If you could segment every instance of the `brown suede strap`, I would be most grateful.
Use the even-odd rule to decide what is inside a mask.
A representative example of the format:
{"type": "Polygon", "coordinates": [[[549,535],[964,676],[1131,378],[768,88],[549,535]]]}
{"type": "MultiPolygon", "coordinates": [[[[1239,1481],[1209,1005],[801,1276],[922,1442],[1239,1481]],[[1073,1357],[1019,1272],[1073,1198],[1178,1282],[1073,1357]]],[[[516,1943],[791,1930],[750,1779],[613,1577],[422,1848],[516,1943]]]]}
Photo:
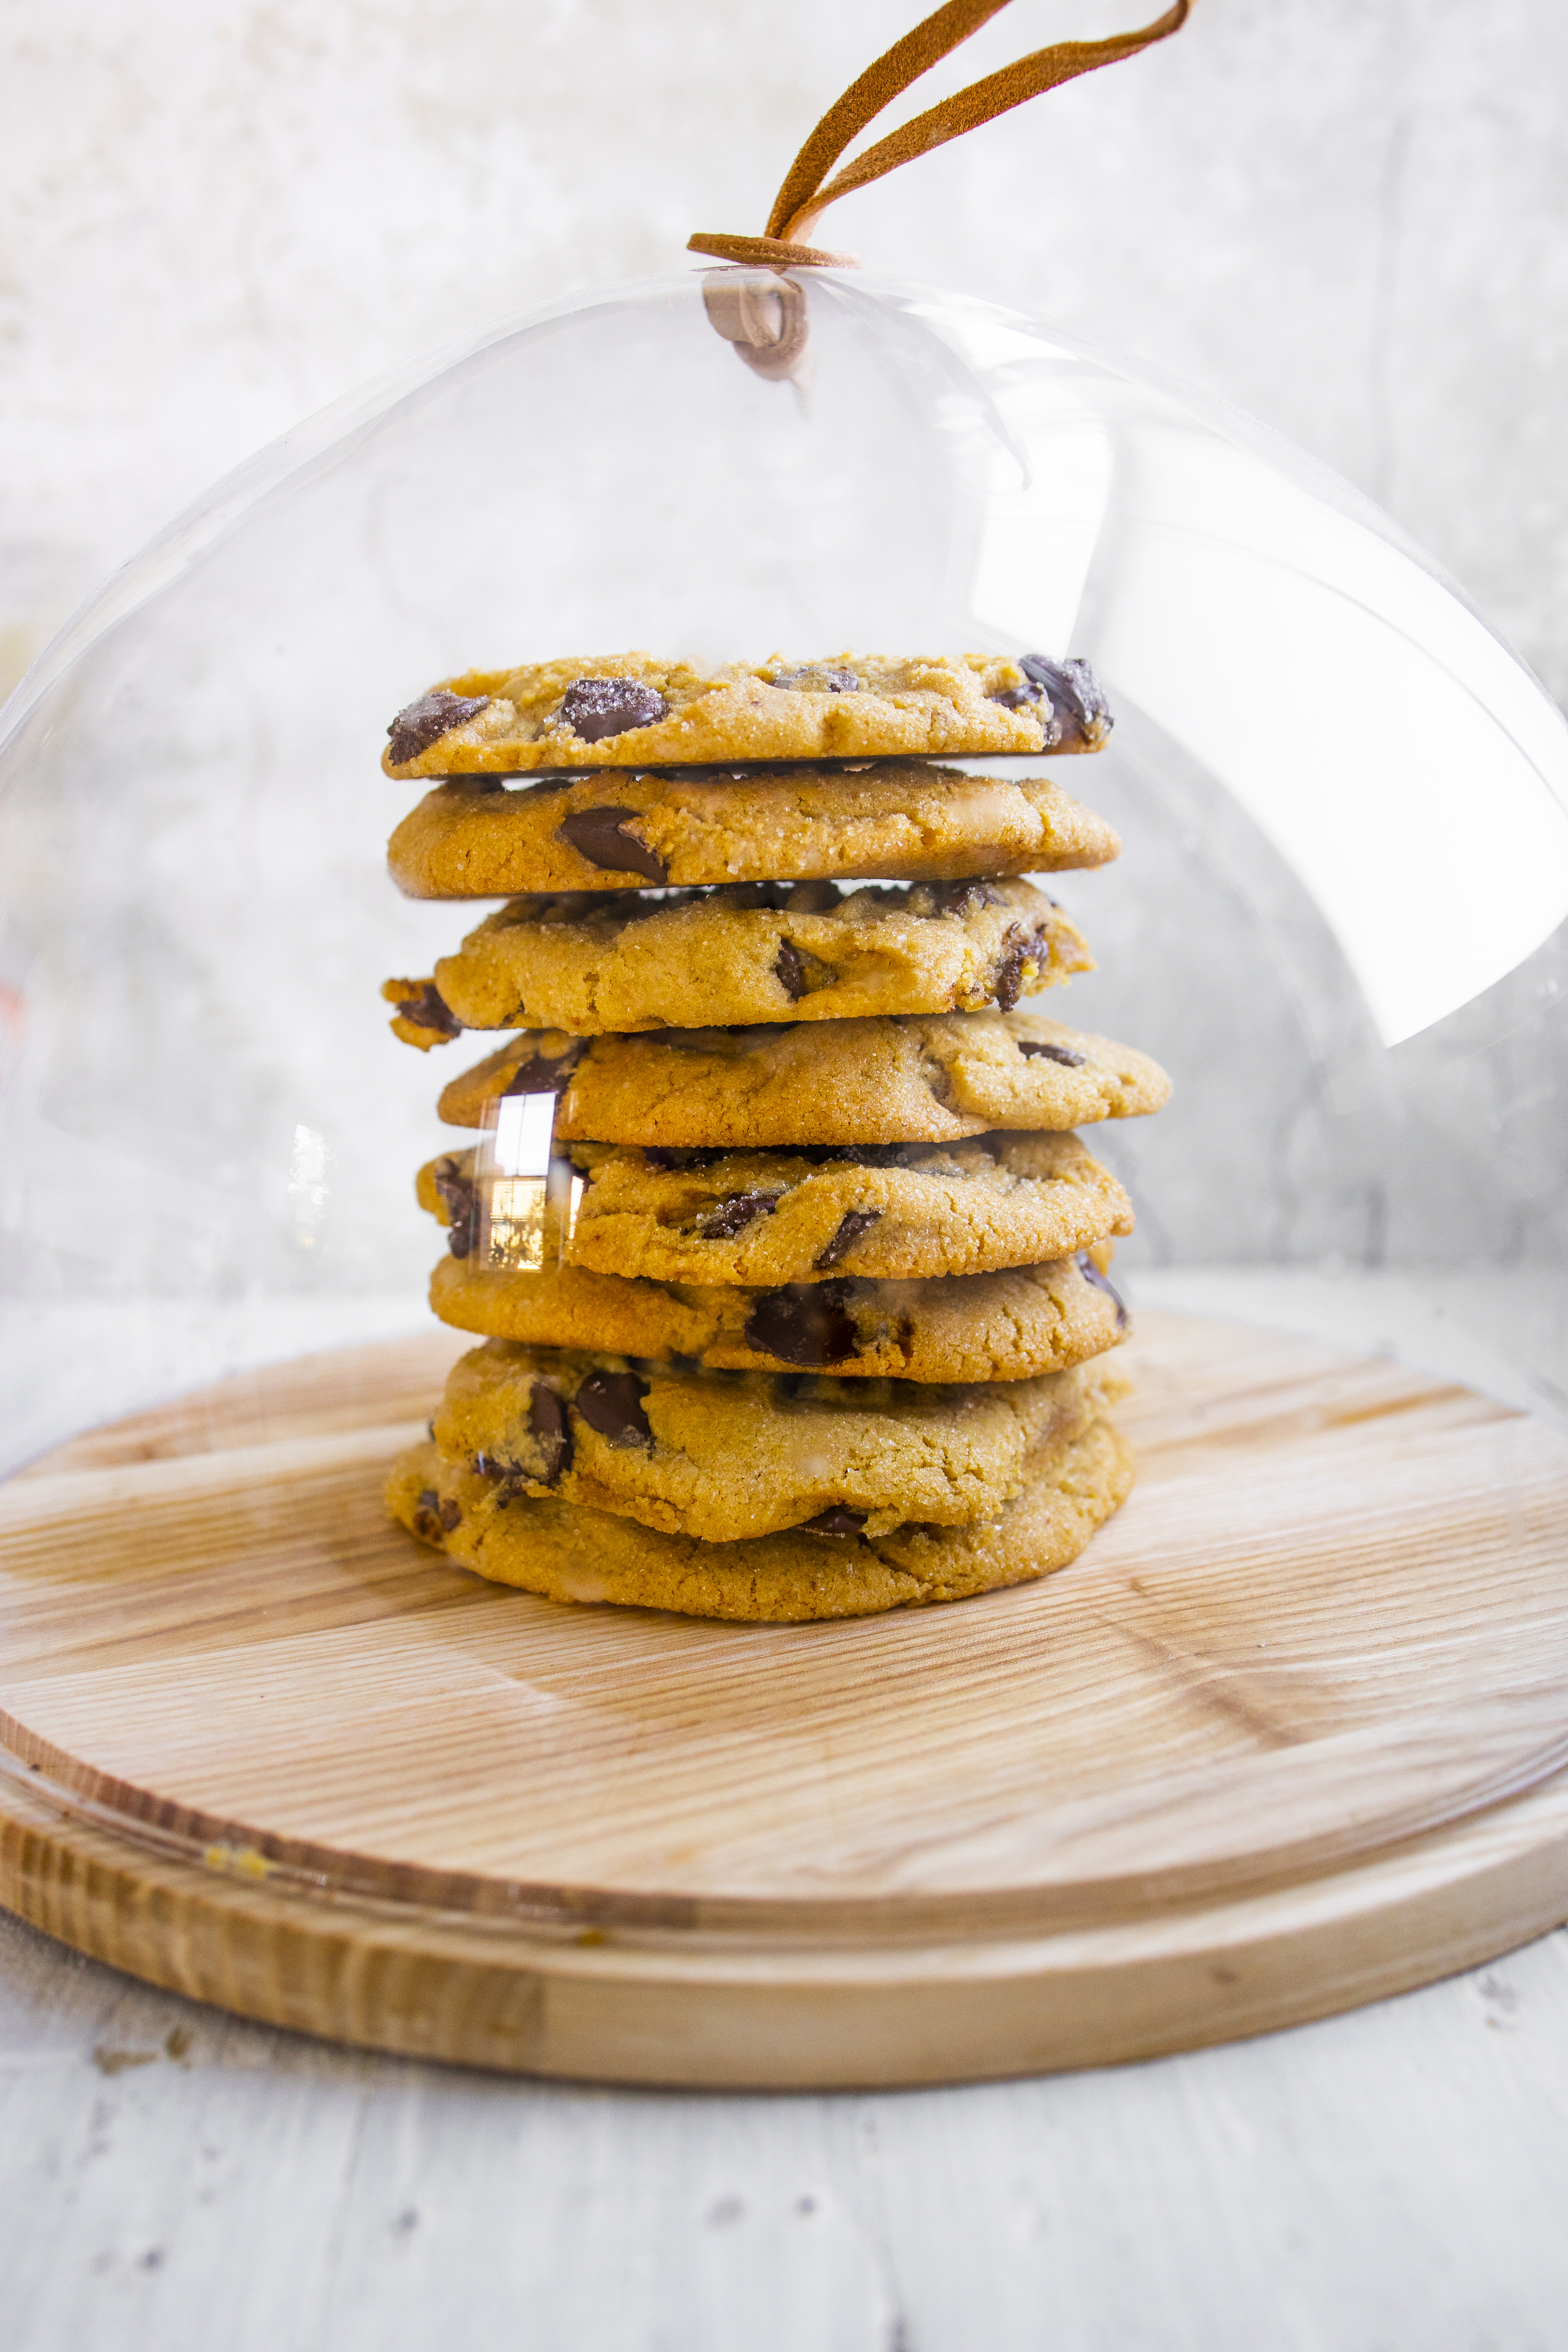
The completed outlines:
{"type": "Polygon", "coordinates": [[[833,180],[826,176],[861,130],[918,79],[1007,5],[1007,0],[948,0],[872,64],[822,119],[802,148],[781,187],[763,237],[698,232],[689,241],[689,249],[728,260],[773,267],[853,267],[853,258],[797,242],[826,205],[916,157],[1078,76],[1130,57],[1180,30],[1190,12],[1191,0],[1176,0],[1163,15],[1141,29],[1095,41],[1068,41],[1044,47],[960,90],[868,148],[833,180]]]}

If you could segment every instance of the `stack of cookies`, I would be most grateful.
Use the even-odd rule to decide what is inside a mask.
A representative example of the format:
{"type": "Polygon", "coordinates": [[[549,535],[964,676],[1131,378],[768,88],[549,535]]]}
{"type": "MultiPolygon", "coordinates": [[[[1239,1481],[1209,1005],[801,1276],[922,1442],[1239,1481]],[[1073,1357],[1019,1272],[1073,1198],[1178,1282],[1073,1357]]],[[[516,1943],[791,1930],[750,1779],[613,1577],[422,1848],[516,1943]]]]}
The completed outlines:
{"type": "Polygon", "coordinates": [[[420,1171],[417,1197],[447,1237],[430,1295],[438,1316],[484,1340],[458,1362],[426,1443],[395,1465],[388,1502],[405,1527],[479,1574],[560,1600],[633,1603],[724,1618],[801,1621],[959,1597],[1037,1576],[1073,1559],[1130,1489],[1131,1462],[1106,1412],[1123,1386],[1114,1354],[1128,1319],[1105,1272],[1131,1206],[1073,1129],[1159,1108],[1169,1082],[1144,1055],[1016,1007],[1092,964],[1079,929],[1027,874],[1101,865],[1119,852],[1115,833],[1037,768],[1017,779],[936,762],[1098,751],[1111,722],[1088,666],[1030,656],[689,666],[630,654],[463,676],[411,704],[390,727],[386,772],[435,784],[392,836],[392,874],[411,897],[503,900],[429,976],[386,982],[397,1035],[425,1050],[474,1030],[507,1032],[496,1051],[446,1086],[439,1116],[474,1138],[420,1171]]]}

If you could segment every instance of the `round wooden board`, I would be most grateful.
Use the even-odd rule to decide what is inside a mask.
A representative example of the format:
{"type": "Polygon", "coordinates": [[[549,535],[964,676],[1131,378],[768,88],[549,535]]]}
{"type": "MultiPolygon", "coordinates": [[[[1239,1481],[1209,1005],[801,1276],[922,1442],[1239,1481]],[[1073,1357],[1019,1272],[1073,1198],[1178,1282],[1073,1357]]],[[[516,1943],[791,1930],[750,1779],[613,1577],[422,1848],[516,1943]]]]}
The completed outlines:
{"type": "Polygon", "coordinates": [[[74,1946],[153,1980],[270,2022],[390,2050],[526,2071],[689,2085],[849,2086],[973,2079],[1170,2051],[1320,2015],[1489,1957],[1568,1915],[1568,1443],[1542,1423],[1388,1363],[1243,1327],[1148,1314],[1131,1348],[1139,1489],[1079,1562],[1045,1581],[945,1608],[807,1626],[742,1626],[606,1608],[567,1609],[469,1578],[387,1523],[379,1500],[385,1462],[420,1430],[459,1339],[449,1333],[262,1370],[73,1442],[0,1489],[0,1902],[74,1946]]]}

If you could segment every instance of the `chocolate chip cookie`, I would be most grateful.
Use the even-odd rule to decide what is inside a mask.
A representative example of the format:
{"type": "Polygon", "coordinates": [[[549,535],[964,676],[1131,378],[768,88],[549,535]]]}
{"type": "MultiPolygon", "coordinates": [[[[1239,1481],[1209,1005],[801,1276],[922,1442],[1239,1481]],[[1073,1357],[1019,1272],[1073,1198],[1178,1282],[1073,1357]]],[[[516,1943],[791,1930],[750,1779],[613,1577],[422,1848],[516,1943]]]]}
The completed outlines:
{"type": "Polygon", "coordinates": [[[680,1285],[625,1277],[569,1265],[528,1271],[488,1267],[468,1257],[444,1256],[430,1278],[430,1304],[440,1319],[458,1328],[540,1347],[589,1349],[659,1360],[680,1357],[711,1369],[830,1370],[840,1377],[892,1378],[925,1382],[1020,1380],[1079,1362],[1115,1346],[1124,1335],[1128,1315],[1101,1267],[1106,1244],[1072,1257],[987,1274],[895,1282],[840,1276],[768,1288],[680,1285]]]}
{"type": "Polygon", "coordinates": [[[955,1140],[994,1129],[1062,1129],[1157,1111],[1169,1097],[1170,1080],[1153,1059],[1113,1040],[1066,1027],[1032,1011],[662,1032],[575,1040],[563,1031],[526,1033],[448,1084],[438,1098],[438,1115],[449,1126],[476,1129],[494,1121],[497,1102],[511,1094],[556,1091],[558,1137],[665,1148],[762,1148],[955,1140]]]}
{"type": "Polygon", "coordinates": [[[392,719],[382,766],[396,777],[775,760],[1016,754],[1099,750],[1109,733],[1111,716],[1087,663],[977,654],[931,657],[837,656],[802,662],[778,656],[759,664],[734,663],[709,669],[633,651],[606,656],[568,657],[506,671],[465,673],[427,691],[392,719]]]}
{"type": "Polygon", "coordinates": [[[411,1532],[479,1575],[562,1601],[642,1606],[742,1622],[796,1622],[858,1615],[957,1599],[1039,1577],[1070,1562],[1125,1498],[1134,1477],[1129,1450],[1110,1422],[1099,1422],[1036,1459],[1028,1485],[994,1518],[962,1527],[907,1523],[880,1537],[802,1529],[721,1543],[650,1528],[631,1518],[566,1504],[552,1495],[508,1494],[506,1484],[444,1454],[434,1442],[416,1447],[398,1460],[387,1487],[388,1508],[411,1532]]]}
{"type": "Polygon", "coordinates": [[[1100,866],[1117,856],[1121,845],[1113,829],[1044,776],[1007,781],[906,760],[828,768],[814,765],[598,772],[570,782],[537,782],[517,790],[488,776],[449,779],[426,796],[393,833],[388,865],[402,891],[416,898],[499,897],[523,891],[623,888],[647,883],[707,887],[736,881],[816,878],[952,879],[981,873],[1005,876],[1100,866]]]}
{"type": "Polygon", "coordinates": [[[493,1339],[458,1361],[432,1425],[437,1447],[515,1495],[555,1494],[563,1500],[712,1542],[750,1538],[805,1525],[825,1533],[881,1535],[913,1519],[950,1527],[992,1517],[1022,1489],[1031,1463],[1042,1451],[1079,1433],[1127,1385],[1109,1358],[1029,1380],[963,1385],[689,1370],[599,1352],[544,1351],[493,1339]]]}
{"type": "MultiPolygon", "coordinates": [[[[571,1160],[584,1181],[565,1253],[569,1263],[606,1273],[679,1283],[764,1286],[827,1279],[836,1275],[897,1280],[975,1273],[1067,1256],[1106,1235],[1131,1231],[1131,1207],[1121,1187],[1072,1133],[994,1134],[958,1144],[833,1145],[801,1153],[726,1150],[661,1151],[594,1143],[570,1147],[571,1160]]],[[[453,1255],[468,1256],[480,1233],[475,1150],[426,1162],[416,1181],[419,1203],[447,1226],[453,1255]]]]}
{"type": "Polygon", "coordinates": [[[831,881],[735,885],[697,891],[531,894],[510,900],[468,936],[458,953],[438,960],[432,982],[388,983],[417,996],[421,1013],[401,1015],[438,1042],[444,1018],[467,1028],[557,1027],[580,1036],[678,1027],[700,1019],[729,1025],[1013,1007],[1024,994],[1094,968],[1086,942],[1062,909],[1026,881],[1006,879],[839,890],[831,881]]]}

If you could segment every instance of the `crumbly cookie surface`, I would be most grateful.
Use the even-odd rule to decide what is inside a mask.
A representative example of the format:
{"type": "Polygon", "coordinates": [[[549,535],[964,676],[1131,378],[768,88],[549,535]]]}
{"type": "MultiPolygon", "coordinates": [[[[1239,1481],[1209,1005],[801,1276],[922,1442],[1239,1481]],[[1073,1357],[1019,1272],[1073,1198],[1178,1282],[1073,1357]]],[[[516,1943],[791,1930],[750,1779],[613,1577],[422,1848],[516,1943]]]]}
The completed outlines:
{"type": "Polygon", "coordinates": [[[1169,1097],[1170,1079],[1152,1058],[1113,1040],[1067,1027],[1031,1011],[917,1018],[869,1018],[827,1024],[677,1031],[574,1040],[562,1031],[520,1034],[444,1088],[437,1114],[448,1126],[478,1128],[495,1117],[495,1102],[510,1093],[557,1091],[560,1137],[645,1146],[759,1148],[955,1140],[994,1129],[1063,1129],[1157,1111],[1169,1097]]]}
{"type": "Polygon", "coordinates": [[[894,657],[847,653],[805,662],[776,655],[758,664],[733,663],[709,669],[638,652],[570,657],[504,670],[467,672],[430,689],[392,719],[382,766],[395,777],[772,760],[1020,754],[1100,749],[1111,725],[1105,701],[1085,664],[981,654],[894,657]]]}
{"type": "Polygon", "coordinates": [[[831,1371],[839,1378],[889,1378],[925,1383],[1022,1380],[1081,1362],[1115,1346],[1125,1334],[1127,1313],[1103,1270],[1109,1244],[1099,1244],[1074,1257],[987,1274],[896,1282],[840,1277],[770,1288],[666,1284],[564,1265],[530,1271],[490,1268],[447,1255],[434,1269],[428,1295],[436,1315],[457,1328],[541,1347],[596,1350],[656,1360],[683,1358],[703,1367],[731,1370],[831,1371]]]}
{"type": "Polygon", "coordinates": [[[497,1482],[510,1496],[544,1495],[709,1541],[734,1541],[813,1523],[820,1533],[882,1535],[913,1520],[951,1527],[993,1517],[1020,1491],[1034,1457],[1076,1434],[1126,1387],[1119,1368],[1107,1359],[1032,1380],[962,1385],[692,1370],[597,1352],[546,1351],[491,1339],[455,1365],[432,1426],[440,1451],[497,1482]]]}
{"type": "Polygon", "coordinates": [[[963,1527],[907,1524],[882,1537],[827,1535],[801,1529],[719,1543],[648,1528],[633,1519],[565,1504],[553,1496],[503,1497],[502,1485],[445,1455],[433,1442],[413,1448],[395,1465],[386,1491],[390,1512],[421,1539],[482,1576],[561,1601],[635,1605],[742,1622],[800,1622],[859,1615],[952,1600],[1037,1578],[1068,1564],[1125,1498],[1134,1480],[1130,1449],[1110,1422],[1101,1420],[1037,1460],[1029,1484],[995,1518],[963,1527]]]}
{"type": "MultiPolygon", "coordinates": [[[[570,1156],[585,1181],[565,1253],[570,1263],[607,1273],[679,1283],[764,1286],[848,1276],[904,1280],[982,1272],[1068,1256],[1107,1235],[1132,1230],[1131,1206],[1119,1182],[1071,1133],[999,1133],[952,1145],[829,1146],[813,1153],[722,1151],[661,1152],[600,1144],[578,1144],[570,1156]]],[[[452,1255],[466,1257],[478,1244],[480,1223],[475,1150],[426,1162],[416,1181],[419,1203],[448,1228],[452,1255]]]]}
{"type": "Polygon", "coordinates": [[[582,1036],[682,1026],[699,1020],[729,1025],[1011,1007],[1025,994],[1094,967],[1083,937],[1053,900],[1024,880],[1007,879],[839,889],[832,882],[742,884],[688,893],[527,894],[496,910],[435,967],[432,1010],[468,1028],[554,1027],[582,1036]]]}
{"type": "Polygon", "coordinates": [[[1119,854],[1114,829],[1044,775],[1008,781],[911,761],[877,761],[847,770],[790,765],[769,769],[599,772],[573,781],[508,789],[495,778],[453,778],[427,794],[392,834],[388,866],[405,895],[421,898],[498,897],[528,891],[626,888],[642,885],[714,886],[734,881],[818,878],[954,879],[979,873],[1007,876],[1101,866],[1119,854]]]}

